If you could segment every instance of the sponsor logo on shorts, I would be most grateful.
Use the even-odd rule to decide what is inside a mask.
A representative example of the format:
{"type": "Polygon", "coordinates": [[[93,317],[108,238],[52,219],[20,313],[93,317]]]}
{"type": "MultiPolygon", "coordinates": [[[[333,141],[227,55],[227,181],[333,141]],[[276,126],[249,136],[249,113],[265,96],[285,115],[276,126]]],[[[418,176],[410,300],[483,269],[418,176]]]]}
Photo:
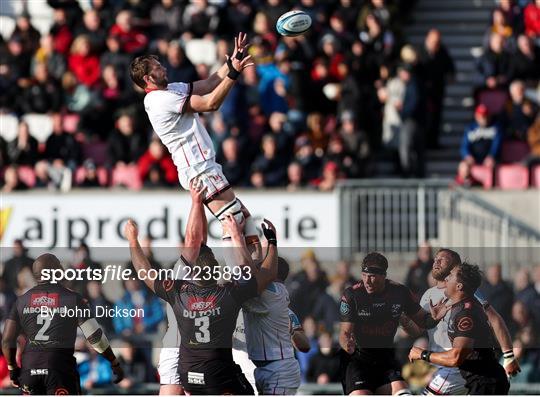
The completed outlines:
{"type": "Polygon", "coordinates": [[[188,372],[188,383],[193,384],[201,385],[205,385],[204,373],[188,372]]]}
{"type": "Polygon", "coordinates": [[[31,369],[30,371],[30,375],[33,376],[48,375],[48,369],[31,369]]]}
{"type": "Polygon", "coordinates": [[[30,306],[33,307],[40,307],[44,306],[51,307],[59,307],[59,293],[53,293],[49,294],[45,293],[37,293],[31,295],[30,306]]]}

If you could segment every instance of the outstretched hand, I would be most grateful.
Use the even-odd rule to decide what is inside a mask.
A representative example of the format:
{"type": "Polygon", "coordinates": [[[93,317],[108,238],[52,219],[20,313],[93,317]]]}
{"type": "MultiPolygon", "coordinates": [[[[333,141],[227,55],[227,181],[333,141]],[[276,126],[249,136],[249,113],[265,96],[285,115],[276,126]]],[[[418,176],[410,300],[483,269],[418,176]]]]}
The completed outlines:
{"type": "Polygon", "coordinates": [[[269,244],[270,243],[277,244],[276,230],[274,225],[268,220],[264,218],[264,222],[261,225],[263,233],[269,244]]]}
{"type": "Polygon", "coordinates": [[[190,182],[190,192],[191,198],[193,203],[203,203],[206,198],[207,186],[204,186],[204,185],[200,180],[194,179],[190,182]]]}
{"type": "Polygon", "coordinates": [[[136,223],[133,219],[129,219],[126,224],[124,228],[124,234],[126,238],[129,242],[133,242],[138,240],[138,227],[136,223]]]}
{"type": "Polygon", "coordinates": [[[240,223],[238,223],[233,215],[227,214],[224,218],[222,222],[224,233],[230,235],[232,239],[241,239],[245,223],[245,219],[240,223]]]}
{"type": "Polygon", "coordinates": [[[247,51],[250,45],[247,39],[247,34],[241,32],[235,38],[235,45],[232,56],[230,58],[234,69],[240,72],[244,69],[251,66],[255,65],[252,59],[251,55],[247,55],[247,51]]]}
{"type": "Polygon", "coordinates": [[[430,299],[430,312],[433,319],[437,321],[441,320],[445,316],[448,311],[450,307],[445,304],[448,302],[448,298],[442,298],[437,304],[433,304],[433,303],[430,299]]]}

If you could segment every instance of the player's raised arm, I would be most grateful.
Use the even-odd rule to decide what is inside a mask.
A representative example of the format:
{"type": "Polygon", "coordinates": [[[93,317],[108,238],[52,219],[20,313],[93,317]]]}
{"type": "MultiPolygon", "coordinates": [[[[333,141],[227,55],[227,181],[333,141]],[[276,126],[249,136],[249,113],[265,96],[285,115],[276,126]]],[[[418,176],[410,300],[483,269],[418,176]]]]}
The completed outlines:
{"type": "MultiPolygon", "coordinates": [[[[206,79],[193,82],[193,87],[192,94],[203,96],[212,92],[221,82],[225,78],[226,78],[229,71],[229,67],[227,63],[224,63],[217,72],[214,73],[206,79]]],[[[234,49],[231,58],[235,60],[238,56],[239,61],[243,58],[247,51],[248,46],[247,34],[240,32],[234,39],[234,49]]]]}
{"type": "MultiPolygon", "coordinates": [[[[138,241],[138,228],[135,222],[131,219],[129,219],[126,224],[124,230],[124,234],[129,243],[131,258],[134,267],[138,275],[143,274],[148,274],[148,271],[152,268],[138,241]]],[[[155,279],[148,277],[143,277],[144,283],[155,293],[155,279]]]]}
{"type": "Polygon", "coordinates": [[[502,350],[504,359],[503,366],[508,376],[513,376],[522,371],[521,370],[520,366],[514,355],[512,339],[504,320],[496,310],[490,305],[484,308],[485,312],[494,334],[502,350]]]}
{"type": "MultiPolygon", "coordinates": [[[[11,318],[8,318],[5,323],[2,338],[2,350],[3,354],[6,358],[8,368],[11,382],[14,387],[19,387],[19,383],[20,369],[17,365],[16,359],[17,343],[17,338],[20,332],[20,327],[17,321],[11,318]]],[[[16,315],[15,306],[12,311],[12,316],[14,311],[16,315]]]]}
{"type": "MultiPolygon", "coordinates": [[[[235,83],[241,72],[246,68],[254,65],[254,64],[250,55],[244,56],[244,51],[236,51],[233,57],[227,57],[227,63],[223,66],[227,66],[227,74],[219,83],[216,87],[205,95],[197,95],[194,91],[186,102],[185,111],[193,113],[198,112],[208,112],[218,110],[227,95],[235,83]]],[[[201,92],[205,92],[208,87],[197,89],[201,92]]]]}
{"type": "Polygon", "coordinates": [[[189,263],[195,263],[199,255],[201,245],[206,244],[207,238],[207,220],[203,202],[205,198],[207,188],[200,184],[198,184],[195,180],[190,183],[191,207],[186,228],[186,233],[182,255],[185,260],[189,263]]]}

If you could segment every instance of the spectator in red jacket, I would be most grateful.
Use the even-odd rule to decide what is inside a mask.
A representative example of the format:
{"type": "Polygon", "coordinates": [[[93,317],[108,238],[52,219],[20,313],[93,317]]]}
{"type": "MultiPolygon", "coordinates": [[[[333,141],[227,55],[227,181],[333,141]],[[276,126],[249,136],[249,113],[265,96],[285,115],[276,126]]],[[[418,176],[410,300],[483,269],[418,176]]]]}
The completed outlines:
{"type": "Polygon", "coordinates": [[[66,10],[62,8],[58,8],[54,10],[53,18],[54,22],[50,30],[50,34],[53,36],[54,48],[55,51],[61,54],[66,55],[69,51],[70,46],[73,39],[73,35],[69,26],[67,22],[66,10]]]}
{"type": "Polygon", "coordinates": [[[525,29],[525,33],[533,39],[540,38],[540,0],[536,0],[532,2],[525,8],[524,13],[525,29]]]}
{"type": "Polygon", "coordinates": [[[167,153],[165,148],[159,140],[160,139],[153,139],[148,149],[141,157],[138,161],[138,165],[140,176],[143,181],[146,181],[149,173],[153,166],[158,166],[162,171],[165,177],[165,180],[171,185],[176,183],[178,177],[177,174],[177,170],[169,154],[167,153]]]}
{"type": "Polygon", "coordinates": [[[124,10],[119,12],[116,18],[116,23],[111,28],[109,33],[111,36],[115,36],[119,38],[121,45],[122,51],[132,54],[143,52],[148,43],[148,37],[141,31],[133,26],[132,18],[132,14],[129,10],[124,10]]]}
{"type": "Polygon", "coordinates": [[[93,87],[98,83],[101,74],[100,69],[100,62],[99,57],[91,52],[91,44],[87,35],[80,35],[73,42],[68,60],[68,67],[74,74],[79,82],[88,87],[93,87]]]}

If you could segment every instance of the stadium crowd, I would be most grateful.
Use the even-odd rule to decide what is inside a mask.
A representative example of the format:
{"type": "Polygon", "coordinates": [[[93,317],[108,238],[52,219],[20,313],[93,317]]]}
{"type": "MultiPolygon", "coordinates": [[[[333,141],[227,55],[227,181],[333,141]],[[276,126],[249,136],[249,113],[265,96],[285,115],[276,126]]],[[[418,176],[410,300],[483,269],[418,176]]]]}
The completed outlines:
{"type": "MultiPolygon", "coordinates": [[[[326,272],[313,251],[307,249],[300,261],[301,269],[290,275],[286,285],[291,299],[290,307],[299,316],[312,347],[309,353],[297,353],[303,382],[323,384],[341,381],[337,340],[339,323],[339,303],[344,289],[356,283],[358,271],[347,262],[341,261],[333,264],[331,274],[326,272]]],[[[154,383],[158,381],[151,348],[161,346],[163,332],[167,322],[163,302],[152,294],[142,282],[131,280],[122,283],[121,291],[111,291],[111,286],[95,281],[78,281],[70,286],[84,295],[92,308],[103,306],[119,309],[144,309],[145,316],[141,318],[102,317],[98,318],[106,333],[114,340],[113,345],[118,352],[127,375],[119,386],[127,389],[138,383],[154,383]],[[120,298],[112,301],[106,298],[114,292],[120,298]]],[[[502,279],[501,266],[496,264],[486,268],[485,279],[480,289],[483,295],[505,320],[513,339],[515,355],[519,358],[522,371],[513,382],[540,382],[540,348],[539,344],[540,310],[540,267],[523,267],[517,271],[511,281],[502,279]]],[[[33,259],[29,257],[22,241],[18,240],[14,243],[13,256],[5,261],[0,279],[0,326],[5,319],[16,297],[35,285],[31,270],[33,259]]],[[[113,375],[107,361],[88,347],[82,337],[78,339],[76,356],[81,376],[81,386],[86,388],[110,385],[113,375]]],[[[426,290],[436,284],[431,275],[434,251],[428,244],[419,247],[416,258],[409,266],[404,280],[395,280],[406,284],[418,301],[426,290]]],[[[400,327],[396,341],[397,356],[403,365],[403,374],[413,386],[423,387],[433,368],[424,362],[408,364],[407,356],[411,346],[426,343],[424,338],[410,338],[400,327]]],[[[67,266],[77,269],[94,268],[104,266],[92,259],[90,250],[84,243],[73,251],[73,260],[67,266]]],[[[151,246],[151,241],[147,239],[142,243],[146,254],[154,268],[167,268],[173,265],[160,263],[155,259],[151,246]]],[[[0,356],[0,387],[9,387],[9,379],[4,358],[0,356]]]]}

